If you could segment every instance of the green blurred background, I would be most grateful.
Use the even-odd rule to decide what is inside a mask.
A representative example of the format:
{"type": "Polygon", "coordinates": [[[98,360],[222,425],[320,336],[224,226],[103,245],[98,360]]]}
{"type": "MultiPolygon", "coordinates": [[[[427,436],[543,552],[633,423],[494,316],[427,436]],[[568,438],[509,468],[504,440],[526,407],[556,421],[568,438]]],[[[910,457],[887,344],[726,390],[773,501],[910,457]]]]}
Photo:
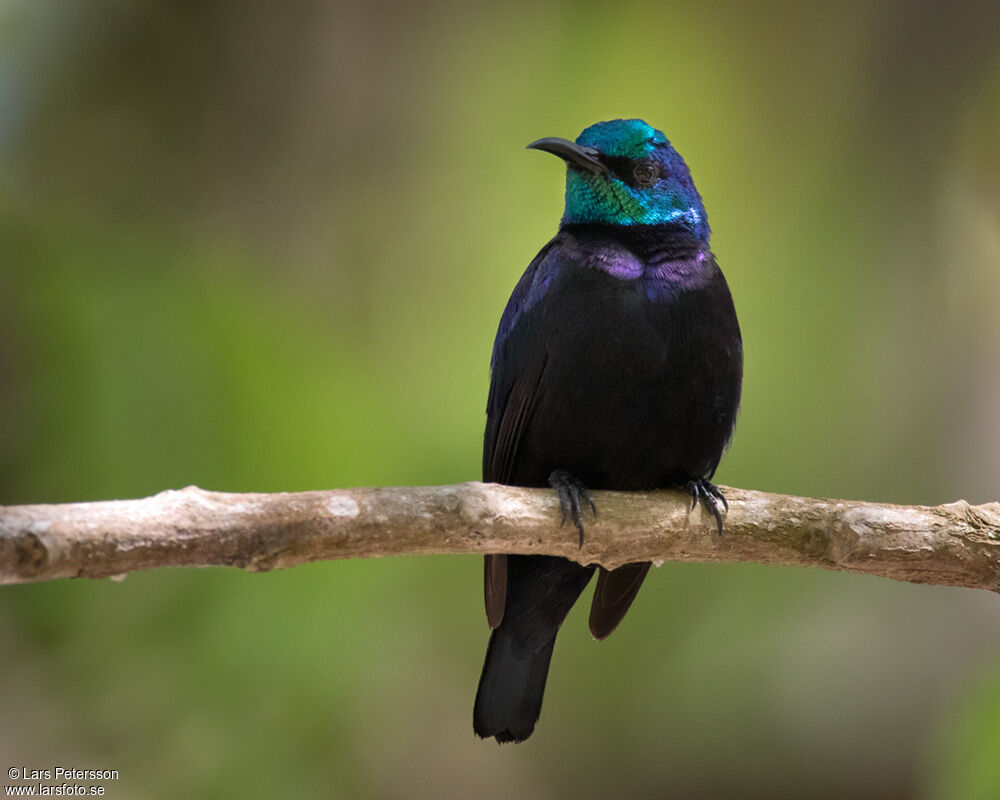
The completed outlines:
{"type": "MultiPolygon", "coordinates": [[[[4,0],[0,6],[0,503],[32,503],[134,497],[191,484],[229,491],[289,491],[363,485],[451,483],[478,477],[490,347],[502,306],[523,268],[554,231],[562,208],[562,168],[523,146],[539,136],[573,136],[595,120],[638,115],[665,131],[688,161],[705,201],[745,331],[745,397],[734,443],[717,476],[723,483],[780,492],[913,503],[1000,500],[1000,4],[977,0],[814,3],[588,3],[220,2],[4,0]]],[[[477,558],[430,557],[316,564],[260,576],[219,569],[145,572],[118,582],[69,581],[0,589],[0,766],[117,768],[110,798],[374,797],[1000,798],[1000,597],[799,568],[667,564],[652,574],[625,625],[605,644],[590,641],[581,603],[560,635],[541,724],[528,744],[502,748],[473,738],[471,707],[487,636],[477,558]]]]}

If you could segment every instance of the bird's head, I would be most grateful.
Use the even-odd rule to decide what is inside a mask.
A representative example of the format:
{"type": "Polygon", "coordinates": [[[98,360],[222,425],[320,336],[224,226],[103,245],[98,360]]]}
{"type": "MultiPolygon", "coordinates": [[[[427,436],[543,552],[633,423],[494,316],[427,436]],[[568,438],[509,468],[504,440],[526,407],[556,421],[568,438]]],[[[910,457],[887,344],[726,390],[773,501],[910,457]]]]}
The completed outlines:
{"type": "Polygon", "coordinates": [[[574,142],[559,138],[541,138],[527,147],[556,154],[567,163],[566,202],[563,224],[588,223],[619,225],[658,225],[671,223],[685,226],[697,237],[707,242],[710,232],[704,207],[685,162],[662,133],[640,119],[600,122],[586,128],[574,142]]]}

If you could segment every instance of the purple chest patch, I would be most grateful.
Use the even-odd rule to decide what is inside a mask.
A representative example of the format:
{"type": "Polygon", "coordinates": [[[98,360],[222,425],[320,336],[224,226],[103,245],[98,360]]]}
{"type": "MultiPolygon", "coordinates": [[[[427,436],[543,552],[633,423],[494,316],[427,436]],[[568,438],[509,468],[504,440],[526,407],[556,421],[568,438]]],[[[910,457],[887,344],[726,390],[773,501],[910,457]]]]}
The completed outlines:
{"type": "Polygon", "coordinates": [[[603,245],[592,245],[584,248],[582,254],[584,263],[622,280],[641,280],[645,286],[647,297],[654,302],[668,301],[683,292],[703,287],[710,281],[717,268],[709,251],[703,249],[682,258],[652,257],[643,260],[628,249],[603,245]]]}

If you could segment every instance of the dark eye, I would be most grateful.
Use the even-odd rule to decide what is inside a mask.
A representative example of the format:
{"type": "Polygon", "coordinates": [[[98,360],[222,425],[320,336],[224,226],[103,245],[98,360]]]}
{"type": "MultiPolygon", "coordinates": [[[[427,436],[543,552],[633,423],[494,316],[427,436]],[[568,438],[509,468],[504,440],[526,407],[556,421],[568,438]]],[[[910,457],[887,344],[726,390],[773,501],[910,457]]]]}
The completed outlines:
{"type": "Polygon", "coordinates": [[[636,163],[633,169],[633,176],[636,182],[640,187],[645,188],[651,187],[657,180],[660,176],[658,165],[652,161],[641,161],[636,163]]]}

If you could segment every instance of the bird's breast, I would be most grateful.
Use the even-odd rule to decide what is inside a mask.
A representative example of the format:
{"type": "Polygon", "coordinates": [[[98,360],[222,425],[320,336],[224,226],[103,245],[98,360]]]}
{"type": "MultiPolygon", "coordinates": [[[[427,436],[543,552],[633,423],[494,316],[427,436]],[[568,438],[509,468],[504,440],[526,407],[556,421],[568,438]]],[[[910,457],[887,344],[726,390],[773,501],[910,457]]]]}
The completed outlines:
{"type": "Polygon", "coordinates": [[[640,255],[623,246],[598,242],[582,242],[579,246],[580,264],[623,281],[637,281],[641,283],[649,300],[656,301],[670,301],[683,292],[703,288],[713,279],[718,270],[708,249],[701,249],[680,253],[656,250],[640,255]]]}

